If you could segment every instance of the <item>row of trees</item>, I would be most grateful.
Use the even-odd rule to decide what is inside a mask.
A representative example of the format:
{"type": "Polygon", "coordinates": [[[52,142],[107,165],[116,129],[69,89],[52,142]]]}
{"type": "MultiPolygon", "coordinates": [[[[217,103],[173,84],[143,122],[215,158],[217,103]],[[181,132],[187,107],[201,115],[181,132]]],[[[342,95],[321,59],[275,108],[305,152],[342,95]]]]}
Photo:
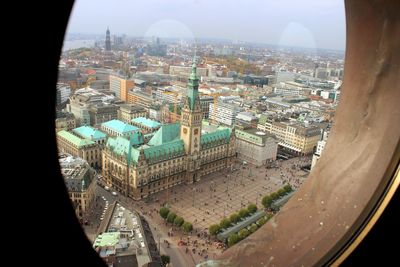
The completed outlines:
{"type": "Polygon", "coordinates": [[[276,200],[288,194],[293,191],[292,187],[289,185],[285,185],[284,187],[280,189],[276,192],[274,192],[269,195],[264,196],[262,199],[262,203],[265,208],[271,208],[272,203],[276,200]]]}
{"type": "Polygon", "coordinates": [[[214,224],[209,227],[209,231],[210,235],[216,235],[223,229],[225,229],[232,225],[236,224],[244,218],[245,218],[254,213],[257,211],[257,206],[254,204],[249,204],[247,208],[243,208],[236,213],[231,214],[229,217],[225,218],[222,219],[219,224],[214,224]]]}
{"type": "Polygon", "coordinates": [[[167,208],[166,207],[162,207],[159,212],[161,217],[169,223],[173,224],[178,227],[182,227],[182,228],[185,232],[189,232],[193,230],[193,227],[191,223],[189,222],[185,222],[185,220],[181,217],[172,212],[167,208]]]}
{"type": "Polygon", "coordinates": [[[234,233],[229,236],[227,242],[229,247],[233,246],[235,244],[240,241],[244,239],[248,236],[253,233],[269,220],[272,216],[273,215],[267,215],[263,217],[262,217],[255,223],[254,223],[247,227],[242,229],[237,233],[234,233]]]}

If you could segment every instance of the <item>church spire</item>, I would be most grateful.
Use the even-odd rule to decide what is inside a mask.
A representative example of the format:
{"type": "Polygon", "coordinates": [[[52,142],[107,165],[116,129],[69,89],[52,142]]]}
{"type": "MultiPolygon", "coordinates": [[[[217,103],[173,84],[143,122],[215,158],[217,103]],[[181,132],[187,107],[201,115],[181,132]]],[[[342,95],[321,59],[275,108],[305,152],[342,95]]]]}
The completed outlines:
{"type": "Polygon", "coordinates": [[[109,28],[108,26],[106,32],[106,36],[105,47],[106,51],[111,51],[111,44],[110,33],[109,28]]]}
{"type": "Polygon", "coordinates": [[[194,55],[191,73],[189,77],[188,88],[188,93],[190,109],[193,110],[194,108],[195,103],[196,99],[198,96],[199,78],[198,79],[197,72],[196,55],[194,55]]]}

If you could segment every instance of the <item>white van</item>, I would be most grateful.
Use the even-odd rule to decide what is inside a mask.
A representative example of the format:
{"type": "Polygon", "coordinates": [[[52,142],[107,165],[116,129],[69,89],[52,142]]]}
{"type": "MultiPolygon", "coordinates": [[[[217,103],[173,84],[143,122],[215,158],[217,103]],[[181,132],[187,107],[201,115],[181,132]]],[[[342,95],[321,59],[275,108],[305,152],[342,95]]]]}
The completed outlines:
{"type": "Polygon", "coordinates": [[[109,191],[111,189],[107,186],[106,186],[103,188],[107,191],[109,191]]]}

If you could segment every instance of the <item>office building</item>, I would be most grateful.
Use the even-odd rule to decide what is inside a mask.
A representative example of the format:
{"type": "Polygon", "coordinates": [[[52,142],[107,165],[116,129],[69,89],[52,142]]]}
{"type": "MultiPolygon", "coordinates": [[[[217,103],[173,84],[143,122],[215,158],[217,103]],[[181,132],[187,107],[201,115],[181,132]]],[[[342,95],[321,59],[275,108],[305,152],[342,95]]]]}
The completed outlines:
{"type": "Polygon", "coordinates": [[[141,129],[142,133],[145,134],[157,131],[161,126],[161,123],[158,122],[144,117],[140,117],[132,119],[131,124],[141,129]]]}
{"type": "Polygon", "coordinates": [[[56,106],[60,105],[66,102],[69,98],[71,94],[71,88],[69,84],[59,83],[57,83],[56,94],[56,106]]]}
{"type": "Polygon", "coordinates": [[[56,132],[63,130],[69,131],[75,128],[76,126],[76,121],[74,115],[71,113],[66,112],[62,112],[58,111],[56,114],[56,118],[55,122],[56,126],[56,132]]]}
{"type": "Polygon", "coordinates": [[[214,98],[210,96],[200,96],[200,102],[202,109],[203,120],[204,119],[208,119],[210,114],[210,104],[214,102],[214,98]]]}
{"type": "Polygon", "coordinates": [[[249,128],[241,130],[236,129],[235,133],[236,135],[236,140],[237,154],[238,158],[242,160],[257,166],[261,166],[276,160],[277,153],[278,147],[278,142],[274,136],[257,129],[249,128]]]}
{"type": "Polygon", "coordinates": [[[237,114],[240,112],[244,111],[244,109],[234,104],[226,103],[219,101],[218,100],[216,108],[214,108],[214,103],[211,103],[209,109],[210,115],[210,119],[217,123],[220,123],[224,125],[230,126],[234,126],[237,114]]]}
{"type": "Polygon", "coordinates": [[[96,144],[103,145],[105,144],[107,139],[107,135],[99,130],[95,128],[88,126],[82,126],[72,130],[73,134],[77,135],[78,137],[92,141],[96,143],[96,144]]]}
{"type": "Polygon", "coordinates": [[[137,105],[133,104],[122,104],[117,112],[117,119],[126,123],[130,123],[132,120],[132,119],[140,117],[147,117],[147,111],[142,107],[138,107],[137,105]]]}
{"type": "Polygon", "coordinates": [[[280,119],[268,118],[268,119],[260,121],[260,122],[257,126],[257,128],[268,133],[275,135],[279,142],[279,147],[283,150],[296,155],[306,155],[311,154],[316,150],[317,143],[320,139],[321,135],[321,130],[319,126],[313,125],[308,125],[294,121],[292,121],[285,119],[280,119]]]}
{"type": "Polygon", "coordinates": [[[66,154],[59,154],[59,161],[61,170],[70,199],[73,204],[77,218],[84,222],[88,213],[93,208],[95,196],[95,171],[89,166],[85,160],[66,154]]]}
{"type": "Polygon", "coordinates": [[[118,120],[112,120],[101,124],[101,129],[110,136],[130,136],[134,134],[135,132],[139,130],[139,128],[118,120]]]}
{"type": "Polygon", "coordinates": [[[81,158],[87,161],[90,166],[97,169],[101,166],[101,150],[100,145],[90,140],[85,139],[73,134],[73,133],[63,130],[58,132],[57,133],[57,146],[60,153],[67,153],[75,157],[81,158]]]}
{"type": "Polygon", "coordinates": [[[128,92],[135,87],[135,84],[134,80],[130,79],[126,79],[125,77],[114,74],[109,76],[110,84],[110,91],[114,92],[116,97],[124,101],[127,101],[128,97],[128,92]]]}

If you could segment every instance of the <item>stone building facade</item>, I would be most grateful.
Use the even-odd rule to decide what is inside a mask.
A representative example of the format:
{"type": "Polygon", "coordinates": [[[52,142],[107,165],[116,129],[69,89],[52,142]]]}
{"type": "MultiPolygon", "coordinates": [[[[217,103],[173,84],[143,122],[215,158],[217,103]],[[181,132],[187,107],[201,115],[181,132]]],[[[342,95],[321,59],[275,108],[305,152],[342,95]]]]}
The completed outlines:
{"type": "Polygon", "coordinates": [[[198,90],[199,80],[196,74],[196,66],[194,62],[189,79],[187,95],[185,99],[180,123],[168,124],[162,126],[154,135],[146,145],[144,141],[143,134],[139,131],[130,137],[121,137],[109,138],[103,152],[103,175],[108,185],[114,188],[122,194],[136,200],[147,197],[154,193],[183,183],[190,184],[199,181],[202,176],[221,170],[232,167],[235,159],[235,129],[226,128],[202,134],[202,110],[198,90]]]}
{"type": "Polygon", "coordinates": [[[72,155],[83,159],[87,161],[90,166],[94,168],[99,168],[101,165],[101,149],[100,145],[90,140],[84,139],[64,130],[57,132],[57,146],[60,153],[67,153],[72,155]]]}

